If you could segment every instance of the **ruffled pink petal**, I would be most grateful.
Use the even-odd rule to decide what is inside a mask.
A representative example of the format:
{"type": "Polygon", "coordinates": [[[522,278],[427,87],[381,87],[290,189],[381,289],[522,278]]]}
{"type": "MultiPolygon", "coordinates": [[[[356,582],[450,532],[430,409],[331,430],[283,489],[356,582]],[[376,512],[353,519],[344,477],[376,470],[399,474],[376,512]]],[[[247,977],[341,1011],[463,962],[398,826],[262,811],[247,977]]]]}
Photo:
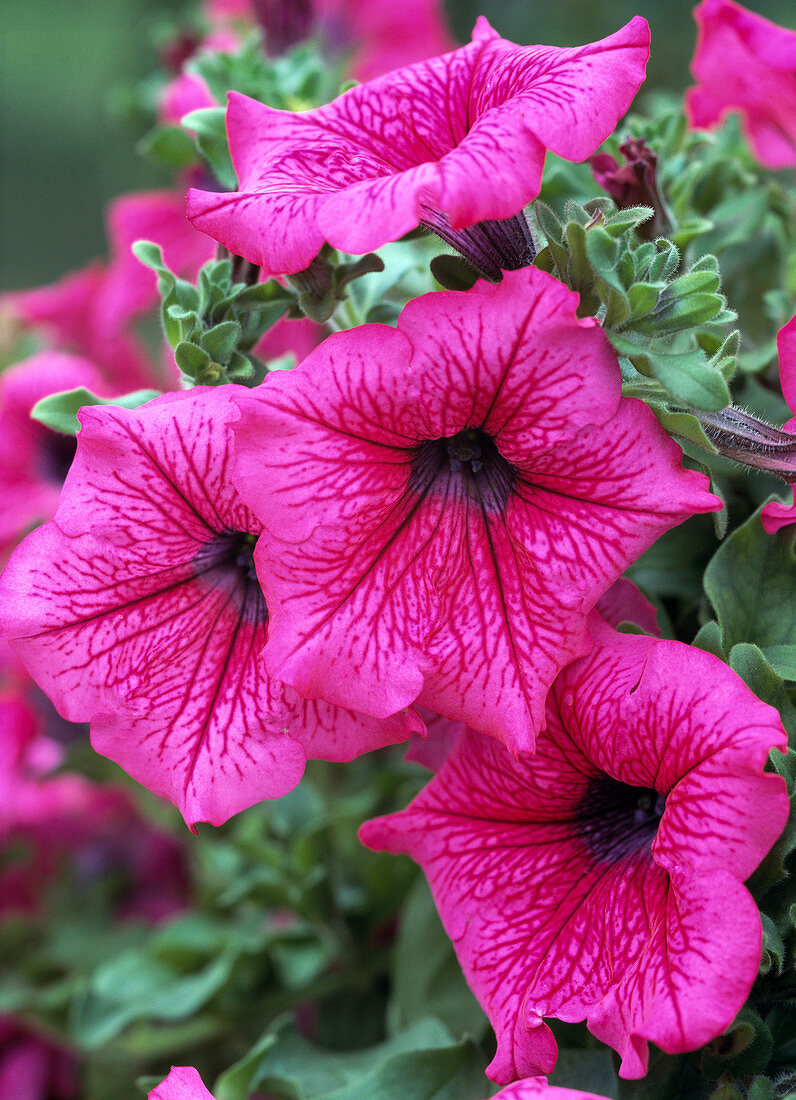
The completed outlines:
{"type": "Polygon", "coordinates": [[[661,632],[657,622],[657,611],[654,606],[629,579],[622,577],[596,602],[595,609],[612,627],[617,628],[623,622],[630,622],[640,627],[648,634],[659,636],[661,632]]]}

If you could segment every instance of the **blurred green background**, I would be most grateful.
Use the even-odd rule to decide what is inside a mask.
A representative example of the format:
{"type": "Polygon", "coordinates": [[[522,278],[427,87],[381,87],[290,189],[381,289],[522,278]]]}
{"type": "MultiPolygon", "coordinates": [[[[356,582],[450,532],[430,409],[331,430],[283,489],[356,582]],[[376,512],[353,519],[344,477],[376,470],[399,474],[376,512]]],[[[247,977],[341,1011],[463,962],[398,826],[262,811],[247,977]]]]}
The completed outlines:
{"type": "MultiPolygon", "coordinates": [[[[0,287],[7,289],[46,283],[104,253],[103,206],[114,194],[168,183],[152,164],[136,154],[135,144],[151,125],[144,106],[157,67],[152,39],[162,39],[169,25],[178,25],[181,12],[188,17],[195,6],[177,0],[72,0],[59,4],[46,0],[2,0],[3,25],[0,66],[3,94],[0,199],[0,287]]],[[[647,85],[682,90],[690,84],[688,65],[696,42],[691,0],[559,0],[552,6],[536,0],[449,0],[446,11],[456,36],[465,41],[478,14],[485,14],[501,34],[518,42],[575,45],[610,34],[637,13],[647,17],[652,29],[652,53],[647,85]]],[[[795,0],[754,0],[747,5],[766,17],[796,30],[795,0]]]]}

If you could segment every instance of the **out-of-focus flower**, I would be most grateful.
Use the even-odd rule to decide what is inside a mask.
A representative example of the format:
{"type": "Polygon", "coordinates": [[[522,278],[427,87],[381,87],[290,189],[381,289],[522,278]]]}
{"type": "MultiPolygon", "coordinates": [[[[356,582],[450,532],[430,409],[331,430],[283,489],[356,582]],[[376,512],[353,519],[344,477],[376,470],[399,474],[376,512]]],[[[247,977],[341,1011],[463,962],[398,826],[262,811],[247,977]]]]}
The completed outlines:
{"type": "Polygon", "coordinates": [[[497,279],[501,271],[527,265],[531,238],[521,209],[538,194],[547,149],[571,160],[585,160],[612,131],[643,81],[649,42],[648,24],[638,16],[611,37],[576,49],[519,46],[500,38],[483,17],[477,22],[472,42],[456,51],[399,69],[353,88],[329,104],[307,112],[278,111],[245,96],[232,94],[228,110],[230,149],[241,189],[232,193],[189,191],[188,208],[192,223],[236,253],[276,274],[299,272],[308,266],[325,242],[351,253],[366,253],[424,223],[467,256],[484,275],[497,279]]]}
{"type": "Polygon", "coordinates": [[[576,318],[577,296],[544,272],[531,268],[466,292],[431,293],[408,303],[395,328],[371,324],[331,336],[293,371],[270,374],[262,388],[235,396],[243,416],[234,426],[238,456],[233,475],[243,497],[264,527],[254,558],[271,609],[265,665],[302,694],[385,717],[414,702],[501,738],[514,751],[531,748],[543,720],[545,694],[561,667],[590,648],[585,616],[627,565],[662,532],[694,513],[719,508],[702,475],[681,469],[681,453],[641,402],[623,398],[616,357],[595,320],[576,318]]]}
{"type": "Polygon", "coordinates": [[[255,22],[263,29],[266,50],[272,54],[279,54],[306,37],[318,37],[325,51],[332,55],[348,54],[348,69],[358,80],[367,80],[384,72],[451,49],[453,44],[445,25],[439,0],[408,0],[399,7],[387,0],[206,0],[204,10],[211,26],[250,25],[255,22]]]}
{"type": "Polygon", "coordinates": [[[756,905],[743,884],[780,834],[789,813],[784,780],[763,770],[771,747],[785,749],[788,740],[776,710],[759,701],[721,660],[680,643],[616,633],[594,619],[591,624],[596,643],[591,653],[570,665],[557,680],[548,699],[546,728],[533,755],[510,756],[497,741],[470,733],[461,739],[441,769],[406,811],[364,824],[360,836],[370,848],[408,853],[425,869],[442,919],[469,983],[494,1025],[499,1047],[487,1074],[500,1083],[552,1071],[558,1049],[544,1017],[587,1022],[591,1031],[621,1054],[620,1076],[634,1078],[646,1073],[648,1040],[672,1054],[696,1049],[723,1032],[743,1005],[759,969],[762,926],[756,905]]]}
{"type": "Polygon", "coordinates": [[[73,1053],[41,1035],[12,1016],[0,1016],[0,1095],[6,1100],[80,1100],[81,1092],[76,1059],[73,1053]]]}
{"type": "Polygon", "coordinates": [[[691,68],[698,84],[686,93],[686,111],[693,127],[713,127],[732,111],[740,111],[744,131],[758,160],[769,169],[796,167],[796,32],[783,28],[730,0],[703,0],[694,12],[698,27],[698,44],[691,68]]]}

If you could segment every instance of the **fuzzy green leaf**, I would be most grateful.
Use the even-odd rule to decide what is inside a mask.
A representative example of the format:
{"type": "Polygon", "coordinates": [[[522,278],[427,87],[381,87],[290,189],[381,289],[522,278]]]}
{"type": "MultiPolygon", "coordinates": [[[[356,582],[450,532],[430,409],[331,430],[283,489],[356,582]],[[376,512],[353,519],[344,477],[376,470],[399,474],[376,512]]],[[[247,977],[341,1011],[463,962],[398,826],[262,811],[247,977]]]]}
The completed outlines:
{"type": "Polygon", "coordinates": [[[201,347],[205,350],[212,360],[224,364],[228,362],[235,348],[241,333],[241,325],[235,321],[229,320],[217,325],[203,334],[200,341],[201,347]]]}

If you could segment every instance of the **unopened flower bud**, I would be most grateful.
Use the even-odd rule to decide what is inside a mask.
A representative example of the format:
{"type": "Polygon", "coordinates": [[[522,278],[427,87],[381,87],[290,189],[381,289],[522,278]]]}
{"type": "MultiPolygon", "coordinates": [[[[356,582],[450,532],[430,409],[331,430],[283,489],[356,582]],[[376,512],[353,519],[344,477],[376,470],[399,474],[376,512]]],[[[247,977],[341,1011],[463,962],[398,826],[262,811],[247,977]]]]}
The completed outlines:
{"type": "Polygon", "coordinates": [[[606,154],[598,154],[591,157],[589,162],[596,182],[612,197],[620,209],[643,205],[652,207],[656,214],[651,220],[639,226],[638,233],[651,240],[671,232],[670,218],[658,188],[656,175],[657,156],[643,141],[628,139],[619,146],[619,152],[625,157],[626,163],[620,166],[613,156],[606,154]]]}

